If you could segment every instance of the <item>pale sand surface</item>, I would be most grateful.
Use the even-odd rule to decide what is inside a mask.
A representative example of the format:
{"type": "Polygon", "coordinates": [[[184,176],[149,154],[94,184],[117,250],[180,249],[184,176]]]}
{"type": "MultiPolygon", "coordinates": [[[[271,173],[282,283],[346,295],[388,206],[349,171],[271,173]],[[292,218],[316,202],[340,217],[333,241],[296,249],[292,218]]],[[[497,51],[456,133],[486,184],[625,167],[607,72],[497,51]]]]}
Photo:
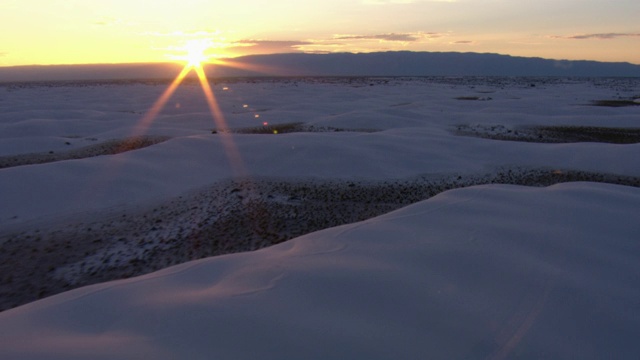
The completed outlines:
{"type": "Polygon", "coordinates": [[[121,139],[115,139],[98,143],[80,148],[60,152],[51,151],[43,153],[35,153],[6,156],[0,156],[0,169],[17,166],[40,164],[75,159],[82,159],[97,156],[117,154],[150,146],[169,140],[169,136],[137,136],[121,139]]]}
{"type": "Polygon", "coordinates": [[[0,311],[64,291],[91,284],[145,274],[173,265],[211,256],[254,250],[273,245],[315,231],[371,218],[428,198],[446,190],[482,184],[512,184],[532,186],[547,186],[557,183],[573,181],[590,181],[640,187],[640,178],[578,171],[515,168],[499,170],[495,173],[474,176],[446,175],[436,176],[432,175],[404,180],[378,182],[346,181],[287,181],[275,179],[248,179],[223,182],[168,200],[145,206],[103,212],[80,214],[46,223],[31,222],[0,236],[0,311]]]}
{"type": "Polygon", "coordinates": [[[638,353],[638,245],[640,197],[640,145],[637,140],[639,106],[631,105],[640,95],[639,79],[468,78],[254,79],[212,84],[226,122],[214,121],[197,83],[180,87],[157,116],[145,116],[166,89],[167,83],[77,84],[0,86],[0,155],[28,159],[76,151],[77,158],[0,168],[0,310],[23,304],[0,313],[0,357],[13,359],[236,358],[310,359],[345,358],[636,358],[638,353]],[[112,139],[129,139],[138,134],[171,139],[121,153],[112,139]],[[99,143],[103,150],[86,151],[99,143]]]}
{"type": "Polygon", "coordinates": [[[266,79],[213,84],[229,127],[221,128],[214,123],[197,86],[187,85],[179,89],[163,114],[147,125],[146,134],[138,137],[140,120],[167,84],[159,83],[12,85],[2,94],[7,111],[2,114],[1,198],[7,199],[0,221],[0,310],[83,285],[138,275],[202,257],[262,248],[310,232],[377,216],[452,188],[491,183],[543,186],[570,181],[589,181],[638,186],[636,106],[608,106],[637,97],[637,79],[600,79],[596,80],[487,78],[409,79],[317,79],[266,79]],[[222,147],[222,137],[232,133],[251,176],[235,181],[222,147]],[[606,106],[592,106],[603,100],[606,106]]]}

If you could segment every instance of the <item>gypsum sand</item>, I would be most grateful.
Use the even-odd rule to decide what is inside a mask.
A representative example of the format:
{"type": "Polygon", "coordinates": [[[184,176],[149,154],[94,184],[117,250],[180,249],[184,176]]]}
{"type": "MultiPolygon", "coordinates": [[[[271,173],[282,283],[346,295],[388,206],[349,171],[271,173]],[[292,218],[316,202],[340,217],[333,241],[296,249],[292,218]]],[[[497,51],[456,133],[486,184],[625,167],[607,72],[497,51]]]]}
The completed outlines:
{"type": "MultiPolygon", "coordinates": [[[[146,135],[142,136],[134,136],[122,139],[112,139],[95,144],[71,150],[54,152],[53,151],[3,156],[0,156],[0,169],[28,165],[32,165],[48,163],[67,160],[74,160],[106,155],[112,155],[135,150],[159,144],[172,138],[169,136],[155,136],[146,135]]],[[[295,132],[340,132],[344,131],[353,132],[374,132],[378,130],[370,129],[348,129],[328,127],[322,127],[306,126],[302,123],[297,122],[295,123],[289,123],[269,125],[257,127],[222,129],[214,129],[210,133],[265,134],[273,134],[295,132]]],[[[94,138],[87,138],[93,141],[98,141],[94,138]]]]}
{"type": "Polygon", "coordinates": [[[122,139],[114,139],[76,149],[58,152],[53,151],[38,153],[23,154],[8,156],[0,156],[0,169],[18,166],[40,164],[66,160],[80,159],[105,155],[111,155],[139,149],[161,143],[172,138],[168,136],[150,136],[135,136],[122,139]]]}
{"type": "Polygon", "coordinates": [[[592,126],[522,126],[513,128],[500,124],[486,125],[488,124],[476,125],[465,124],[456,126],[453,132],[455,135],[481,138],[495,140],[528,142],[543,143],[561,143],[594,142],[620,144],[631,144],[640,143],[640,128],[623,128],[592,126]]]}
{"type": "MultiPolygon", "coordinates": [[[[272,179],[250,179],[222,182],[149,207],[91,214],[75,219],[68,218],[22,231],[7,232],[0,237],[0,311],[75,288],[101,282],[141,275],[173,265],[210,256],[253,250],[279,243],[314,231],[375,217],[451,189],[490,183],[543,186],[572,181],[592,181],[640,187],[640,178],[571,170],[545,169],[503,168],[492,174],[476,175],[434,175],[404,180],[379,182],[303,181],[288,181],[272,179]]],[[[28,154],[2,158],[14,166],[113,154],[153,145],[168,140],[166,136],[142,136],[106,142],[58,154],[28,154]]],[[[559,132],[531,127],[517,132],[502,125],[460,125],[454,131],[457,135],[482,137],[490,139],[535,142],[575,142],[583,128],[561,127],[559,132]]],[[[376,130],[319,128],[298,123],[288,123],[262,128],[227,129],[222,132],[261,134],[293,132],[372,131],[376,130]]],[[[605,132],[609,136],[609,128],[598,128],[588,134],[605,132]]],[[[592,141],[609,142],[609,137],[601,138],[592,141]]],[[[636,141],[635,128],[630,136],[636,141]]]]}
{"type": "MultiPolygon", "coordinates": [[[[624,144],[640,143],[640,128],[622,128],[575,126],[535,126],[511,128],[501,124],[487,125],[477,125],[463,124],[455,127],[452,132],[456,135],[498,140],[550,143],[598,142],[624,144]]],[[[170,136],[135,136],[123,139],[115,139],[84,147],[60,152],[48,152],[0,156],[0,169],[18,166],[38,164],[116,154],[152,146],[170,140],[170,136]]],[[[294,122],[254,127],[222,129],[213,129],[210,133],[260,134],[264,135],[303,132],[355,132],[368,133],[380,131],[376,129],[356,129],[312,126],[299,122],[294,122]]]]}
{"type": "Polygon", "coordinates": [[[531,186],[543,186],[572,181],[591,181],[640,187],[640,178],[571,170],[545,169],[503,168],[492,174],[476,175],[432,175],[403,180],[373,182],[355,181],[289,181],[274,179],[247,179],[222,182],[149,207],[91,214],[81,218],[60,220],[53,224],[41,224],[24,230],[0,235],[0,311],[85,285],[141,275],[173,265],[210,256],[254,250],[282,242],[314,231],[371,218],[428,198],[446,190],[482,184],[511,184],[531,186]]]}

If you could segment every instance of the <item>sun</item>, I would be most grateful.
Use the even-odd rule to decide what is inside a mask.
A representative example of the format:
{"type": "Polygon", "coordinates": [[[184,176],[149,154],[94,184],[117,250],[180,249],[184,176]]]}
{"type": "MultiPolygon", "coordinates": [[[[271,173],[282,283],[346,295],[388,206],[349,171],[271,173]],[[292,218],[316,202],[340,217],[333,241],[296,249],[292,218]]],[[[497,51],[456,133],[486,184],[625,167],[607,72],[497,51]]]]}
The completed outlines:
{"type": "Polygon", "coordinates": [[[187,66],[195,68],[201,68],[203,63],[209,61],[209,56],[206,55],[206,51],[211,47],[210,43],[206,41],[196,40],[188,41],[184,48],[186,52],[183,59],[187,62],[187,66]]]}

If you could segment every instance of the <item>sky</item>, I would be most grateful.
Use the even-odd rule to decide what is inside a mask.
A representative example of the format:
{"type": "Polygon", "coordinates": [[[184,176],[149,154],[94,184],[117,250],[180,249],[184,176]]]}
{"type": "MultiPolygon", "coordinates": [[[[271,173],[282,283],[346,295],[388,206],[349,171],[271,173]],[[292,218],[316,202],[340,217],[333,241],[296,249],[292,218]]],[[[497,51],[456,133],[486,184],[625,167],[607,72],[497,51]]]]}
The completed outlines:
{"type": "Polygon", "coordinates": [[[333,0],[311,1],[287,0],[95,0],[1,0],[0,5],[0,66],[66,64],[161,62],[182,60],[190,48],[205,49],[209,58],[238,56],[252,54],[303,52],[312,53],[394,51],[398,50],[475,52],[558,59],[607,61],[640,63],[640,0],[333,0]]]}

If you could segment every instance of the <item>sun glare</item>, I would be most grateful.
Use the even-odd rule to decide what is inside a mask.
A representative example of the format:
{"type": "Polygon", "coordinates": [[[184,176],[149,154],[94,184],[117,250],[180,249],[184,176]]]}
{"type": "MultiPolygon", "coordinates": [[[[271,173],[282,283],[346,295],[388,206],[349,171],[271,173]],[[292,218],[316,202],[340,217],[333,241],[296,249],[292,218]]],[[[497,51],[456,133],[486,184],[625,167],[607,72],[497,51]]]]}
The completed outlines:
{"type": "MultiPolygon", "coordinates": [[[[227,129],[228,127],[223,114],[220,109],[214,94],[207,78],[203,64],[211,61],[212,56],[207,54],[207,51],[212,48],[212,43],[208,41],[193,40],[178,49],[184,51],[183,55],[174,57],[175,60],[183,60],[185,64],[181,71],[168,87],[139,121],[134,131],[137,134],[143,134],[164,108],[169,100],[189,73],[195,73],[200,83],[201,88],[206,100],[210,113],[215,124],[215,129],[227,129]]],[[[232,167],[235,173],[240,176],[246,173],[240,154],[229,132],[220,132],[217,137],[220,139],[230,161],[232,167]]],[[[222,90],[229,90],[225,86],[222,90]]]]}
{"type": "Polygon", "coordinates": [[[206,62],[210,59],[206,54],[206,49],[210,48],[210,44],[205,41],[198,41],[194,40],[187,43],[184,47],[186,51],[185,58],[188,66],[198,68],[202,66],[202,63],[206,62]]]}

